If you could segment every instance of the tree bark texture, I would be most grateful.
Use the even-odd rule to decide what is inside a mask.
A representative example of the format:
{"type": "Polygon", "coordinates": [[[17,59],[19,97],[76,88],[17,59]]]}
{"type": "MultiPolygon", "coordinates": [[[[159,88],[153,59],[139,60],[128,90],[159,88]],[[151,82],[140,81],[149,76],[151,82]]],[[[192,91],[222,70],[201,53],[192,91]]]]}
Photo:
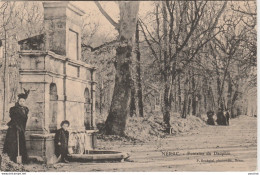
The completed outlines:
{"type": "Polygon", "coordinates": [[[110,134],[119,135],[123,136],[124,134],[126,124],[127,116],[129,112],[130,99],[131,95],[130,96],[131,90],[131,73],[130,68],[132,53],[132,47],[133,43],[132,43],[135,32],[139,7],[139,1],[118,1],[119,8],[120,12],[120,18],[118,28],[119,35],[118,39],[120,43],[116,50],[116,55],[115,68],[116,72],[115,77],[115,83],[113,95],[109,113],[105,125],[105,130],[106,134],[110,134]]]}
{"type": "Polygon", "coordinates": [[[137,64],[136,68],[137,74],[136,81],[137,79],[137,92],[138,102],[139,116],[141,117],[145,116],[143,114],[143,109],[142,88],[141,70],[141,57],[139,43],[139,25],[137,21],[136,28],[136,34],[135,38],[136,44],[136,58],[137,64]]]}
{"type": "Polygon", "coordinates": [[[115,85],[110,110],[105,124],[106,132],[107,134],[124,135],[125,128],[130,102],[131,83],[130,64],[130,60],[132,49],[132,47],[128,46],[124,47],[118,47],[116,52],[117,56],[116,62],[116,66],[115,85]]]}

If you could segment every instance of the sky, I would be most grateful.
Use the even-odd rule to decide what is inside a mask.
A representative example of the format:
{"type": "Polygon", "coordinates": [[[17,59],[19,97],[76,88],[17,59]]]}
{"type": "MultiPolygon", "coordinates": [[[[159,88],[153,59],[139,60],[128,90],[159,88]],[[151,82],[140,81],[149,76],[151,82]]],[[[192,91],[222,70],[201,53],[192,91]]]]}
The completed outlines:
{"type": "MultiPolygon", "coordinates": [[[[88,15],[91,14],[91,18],[90,21],[93,22],[97,22],[100,24],[99,31],[100,33],[109,31],[113,34],[112,35],[116,33],[115,29],[114,28],[110,23],[101,13],[93,1],[73,1],[75,2],[70,1],[85,12],[87,16],[88,15]]],[[[100,1],[100,3],[105,11],[111,16],[113,20],[117,22],[119,19],[119,9],[117,4],[113,1],[100,1]]],[[[139,15],[141,18],[146,16],[144,15],[146,15],[148,11],[152,10],[152,3],[154,2],[148,1],[141,1],[140,4],[139,11],[139,15]]]]}
{"type": "MultiPolygon", "coordinates": [[[[105,35],[112,39],[114,39],[116,35],[117,37],[117,32],[112,25],[101,13],[93,1],[70,1],[85,12],[86,16],[90,15],[89,20],[90,23],[99,23],[98,31],[97,34],[101,36],[105,35]]],[[[119,9],[117,3],[114,1],[99,1],[104,10],[111,16],[113,20],[117,22],[119,19],[119,9]]],[[[140,1],[139,13],[139,17],[142,19],[147,19],[146,16],[149,11],[153,11],[153,5],[154,1],[140,1]]],[[[242,8],[244,3],[242,0],[241,2],[237,2],[234,4],[238,5],[240,4],[241,9],[246,11],[247,10],[242,8]]],[[[254,5],[253,2],[252,5],[254,5]]]]}

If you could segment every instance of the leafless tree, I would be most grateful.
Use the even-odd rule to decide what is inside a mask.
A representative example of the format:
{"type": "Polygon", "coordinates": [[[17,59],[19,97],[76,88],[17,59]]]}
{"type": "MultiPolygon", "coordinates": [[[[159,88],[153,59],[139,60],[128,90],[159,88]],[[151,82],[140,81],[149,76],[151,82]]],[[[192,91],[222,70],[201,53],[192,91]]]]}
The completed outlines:
{"type": "Polygon", "coordinates": [[[132,41],[134,36],[137,19],[139,8],[139,1],[117,1],[119,7],[120,13],[120,19],[117,24],[106,12],[102,7],[99,2],[95,1],[96,4],[100,11],[106,18],[115,28],[118,32],[118,36],[119,46],[117,46],[116,50],[115,71],[116,69],[115,78],[115,82],[114,91],[113,95],[110,109],[105,125],[105,130],[107,134],[125,135],[124,134],[126,123],[127,116],[129,111],[130,97],[130,91],[131,73],[130,69],[132,50],[132,41]]]}
{"type": "MultiPolygon", "coordinates": [[[[204,46],[207,43],[220,32],[220,29],[216,27],[218,21],[226,6],[227,2],[226,2],[214,7],[208,2],[202,1],[198,2],[170,1],[162,1],[161,3],[157,4],[154,16],[156,23],[156,31],[151,32],[148,27],[143,21],[141,26],[144,37],[159,67],[162,76],[164,87],[164,93],[162,109],[165,123],[170,127],[170,114],[172,105],[173,93],[173,86],[177,76],[185,70],[189,64],[204,46]],[[208,12],[212,12],[210,16],[207,15],[208,12]]],[[[186,99],[183,108],[183,118],[186,114],[186,99]]]]}

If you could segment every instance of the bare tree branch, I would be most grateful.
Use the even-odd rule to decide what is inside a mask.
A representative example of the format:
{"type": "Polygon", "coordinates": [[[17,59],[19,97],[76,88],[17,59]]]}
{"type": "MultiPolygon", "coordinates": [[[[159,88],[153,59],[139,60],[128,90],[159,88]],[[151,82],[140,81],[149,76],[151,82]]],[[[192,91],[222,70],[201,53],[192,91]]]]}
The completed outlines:
{"type": "Polygon", "coordinates": [[[117,24],[107,13],[102,7],[98,1],[94,1],[96,5],[100,11],[106,18],[115,28],[117,31],[119,28],[118,22],[117,24]]]}
{"type": "Polygon", "coordinates": [[[93,48],[92,46],[84,44],[82,44],[82,47],[88,48],[92,51],[90,52],[93,52],[102,48],[109,46],[113,44],[115,44],[119,41],[117,40],[112,40],[114,41],[106,42],[103,44],[97,47],[93,48]]]}
{"type": "Polygon", "coordinates": [[[238,10],[240,9],[234,9],[232,6],[232,10],[246,15],[255,16],[258,14],[256,13],[252,13],[244,11],[238,10]]]}

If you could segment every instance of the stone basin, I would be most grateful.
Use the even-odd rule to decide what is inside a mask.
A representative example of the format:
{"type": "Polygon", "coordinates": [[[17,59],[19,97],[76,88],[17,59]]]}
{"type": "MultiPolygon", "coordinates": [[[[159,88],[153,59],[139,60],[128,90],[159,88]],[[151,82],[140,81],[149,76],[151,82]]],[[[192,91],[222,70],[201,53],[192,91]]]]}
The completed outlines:
{"type": "Polygon", "coordinates": [[[107,161],[120,161],[122,162],[129,157],[129,154],[127,153],[117,151],[97,150],[89,150],[84,154],[71,154],[69,157],[69,161],[77,161],[84,162],[107,161]]]}

